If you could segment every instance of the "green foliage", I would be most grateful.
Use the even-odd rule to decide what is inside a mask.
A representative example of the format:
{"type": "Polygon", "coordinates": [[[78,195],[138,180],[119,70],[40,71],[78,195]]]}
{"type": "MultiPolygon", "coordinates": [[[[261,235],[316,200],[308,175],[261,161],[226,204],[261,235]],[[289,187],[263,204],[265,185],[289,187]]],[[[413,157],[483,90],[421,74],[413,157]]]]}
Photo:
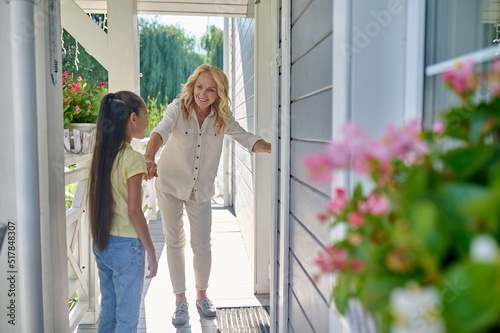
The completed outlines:
{"type": "Polygon", "coordinates": [[[75,292],[71,298],[70,298],[68,303],[69,307],[69,312],[71,312],[78,303],[79,302],[79,298],[76,292],[75,292]]]}
{"type": "Polygon", "coordinates": [[[148,116],[148,121],[149,125],[146,131],[145,137],[149,137],[151,130],[155,128],[160,122],[162,120],[163,114],[166,109],[168,105],[167,101],[165,96],[165,103],[159,102],[160,96],[160,92],[153,98],[148,96],[147,100],[148,116]]]}
{"type": "Polygon", "coordinates": [[[201,38],[200,42],[202,47],[207,53],[207,63],[218,68],[223,69],[223,31],[215,26],[216,25],[212,25],[207,27],[205,34],[201,38]]]}
{"type": "MultiPolygon", "coordinates": [[[[107,85],[108,79],[108,75],[107,70],[86,51],[84,47],[79,43],[77,48],[77,42],[67,31],[63,29],[62,34],[62,66],[63,70],[68,72],[72,77],[85,77],[90,85],[95,85],[101,82],[105,82],[107,85]]],[[[92,14],[91,17],[98,25],[106,31],[104,17],[102,14],[92,14]]]]}
{"type": "MultiPolygon", "coordinates": [[[[500,204],[500,60],[496,60],[489,73],[476,74],[472,67],[460,67],[448,76],[453,80],[469,83],[468,90],[455,91],[463,105],[442,112],[443,124],[434,124],[433,129],[417,133],[418,140],[425,138],[426,152],[420,157],[414,152],[411,159],[396,161],[370,175],[372,190],[366,198],[360,184],[355,188],[350,198],[345,198],[343,191],[336,190],[324,215],[332,217],[331,228],[344,227],[346,238],[324,249],[330,255],[316,260],[323,272],[336,272],[337,283],[332,293],[339,312],[345,313],[350,298],[356,298],[375,319],[381,332],[399,331],[412,332],[499,332],[500,324],[500,204]],[[489,78],[488,87],[491,93],[486,101],[477,102],[474,98],[477,86],[475,77],[489,78]],[[371,195],[387,198],[387,210],[369,210],[371,195]],[[380,177],[385,172],[386,178],[380,177]]],[[[342,156],[341,145],[329,147],[329,153],[336,157],[342,156]]],[[[382,165],[374,158],[366,157],[367,165],[382,165]]],[[[348,158],[355,161],[357,151],[352,149],[348,158]]],[[[358,146],[360,139],[352,135],[348,138],[358,146]]],[[[402,131],[394,138],[402,140],[402,131]]],[[[392,142],[386,134],[387,147],[392,142]]]]}
{"type": "MultiPolygon", "coordinates": [[[[161,24],[157,18],[149,18],[139,17],[140,37],[140,68],[142,75],[140,82],[141,96],[147,104],[149,111],[149,125],[145,136],[149,136],[150,132],[160,121],[168,103],[177,97],[181,90],[181,86],[199,65],[206,63],[222,68],[223,64],[223,31],[212,25],[208,27],[200,42],[207,55],[198,52],[198,43],[195,38],[188,35],[184,29],[174,26],[161,24]]],[[[87,83],[87,89],[103,82],[107,85],[108,79],[107,71],[90,55],[86,52],[82,45],[78,45],[78,55],[76,40],[63,29],[63,69],[68,72],[70,77],[79,77],[86,78],[78,84],[87,83]],[[78,70],[75,62],[78,58],[78,70]]],[[[66,115],[65,123],[66,129],[76,116],[76,104],[71,107],[65,107],[66,115]]],[[[100,14],[91,14],[91,18],[105,31],[107,31],[105,16],[100,14]]]]}
{"type": "Polygon", "coordinates": [[[97,85],[91,85],[87,84],[87,80],[80,77],[78,77],[76,81],[65,71],[62,76],[63,78],[63,102],[64,124],[64,128],[70,128],[70,123],[96,123],[100,108],[101,100],[108,92],[104,82],[102,82],[97,85]]]}
{"type": "Polygon", "coordinates": [[[148,100],[148,96],[166,96],[168,102],[172,100],[181,92],[181,84],[185,83],[190,74],[200,65],[203,64],[203,57],[196,52],[196,41],[194,38],[187,36],[184,30],[178,27],[160,24],[156,19],[150,20],[141,17],[139,22],[140,32],[140,57],[141,61],[140,66],[142,76],[140,84],[141,90],[141,96],[144,100],[148,100]]]}

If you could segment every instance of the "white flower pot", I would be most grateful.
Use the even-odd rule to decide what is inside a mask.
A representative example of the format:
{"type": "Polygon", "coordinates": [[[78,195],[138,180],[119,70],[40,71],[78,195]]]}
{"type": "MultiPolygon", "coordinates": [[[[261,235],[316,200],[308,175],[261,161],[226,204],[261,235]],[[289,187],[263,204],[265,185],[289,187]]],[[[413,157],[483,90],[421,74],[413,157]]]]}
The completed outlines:
{"type": "Polygon", "coordinates": [[[68,153],[85,154],[93,153],[95,145],[96,135],[96,124],[90,123],[71,123],[71,130],[67,129],[64,130],[64,148],[68,153]]]}

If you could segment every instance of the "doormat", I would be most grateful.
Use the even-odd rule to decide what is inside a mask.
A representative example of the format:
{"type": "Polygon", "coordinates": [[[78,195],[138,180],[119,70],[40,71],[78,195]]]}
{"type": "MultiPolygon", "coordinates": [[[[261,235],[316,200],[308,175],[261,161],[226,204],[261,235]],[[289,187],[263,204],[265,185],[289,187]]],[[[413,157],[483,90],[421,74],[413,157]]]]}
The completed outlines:
{"type": "Polygon", "coordinates": [[[217,312],[218,332],[223,333],[245,332],[254,333],[266,333],[270,331],[270,318],[269,313],[270,309],[268,305],[264,307],[250,307],[228,308],[218,308],[217,312]]]}

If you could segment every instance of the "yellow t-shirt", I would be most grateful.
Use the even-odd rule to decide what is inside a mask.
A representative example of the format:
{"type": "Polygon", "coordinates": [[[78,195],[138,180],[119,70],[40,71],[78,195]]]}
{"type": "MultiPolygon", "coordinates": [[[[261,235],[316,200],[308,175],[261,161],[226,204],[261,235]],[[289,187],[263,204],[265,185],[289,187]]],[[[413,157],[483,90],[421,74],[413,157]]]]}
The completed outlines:
{"type": "Polygon", "coordinates": [[[145,174],[147,173],[146,163],[143,155],[136,151],[125,141],[125,149],[116,156],[111,173],[111,178],[112,192],[115,203],[114,216],[111,229],[109,234],[116,236],[134,238],[138,237],[128,215],[128,191],[127,180],[131,177],[140,173],[145,174]]]}

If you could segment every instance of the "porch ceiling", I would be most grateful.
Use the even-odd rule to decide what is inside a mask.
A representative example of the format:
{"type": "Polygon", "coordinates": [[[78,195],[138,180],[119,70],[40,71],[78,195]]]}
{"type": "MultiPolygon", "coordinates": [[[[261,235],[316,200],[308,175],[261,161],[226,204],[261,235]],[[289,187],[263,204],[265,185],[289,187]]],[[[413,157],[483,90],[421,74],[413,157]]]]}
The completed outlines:
{"type": "MultiPolygon", "coordinates": [[[[169,15],[213,16],[242,17],[246,17],[248,12],[248,8],[250,0],[175,0],[171,1],[159,0],[137,0],[137,8],[138,14],[169,15]]],[[[107,0],[74,0],[86,13],[107,13],[107,0]]]]}

